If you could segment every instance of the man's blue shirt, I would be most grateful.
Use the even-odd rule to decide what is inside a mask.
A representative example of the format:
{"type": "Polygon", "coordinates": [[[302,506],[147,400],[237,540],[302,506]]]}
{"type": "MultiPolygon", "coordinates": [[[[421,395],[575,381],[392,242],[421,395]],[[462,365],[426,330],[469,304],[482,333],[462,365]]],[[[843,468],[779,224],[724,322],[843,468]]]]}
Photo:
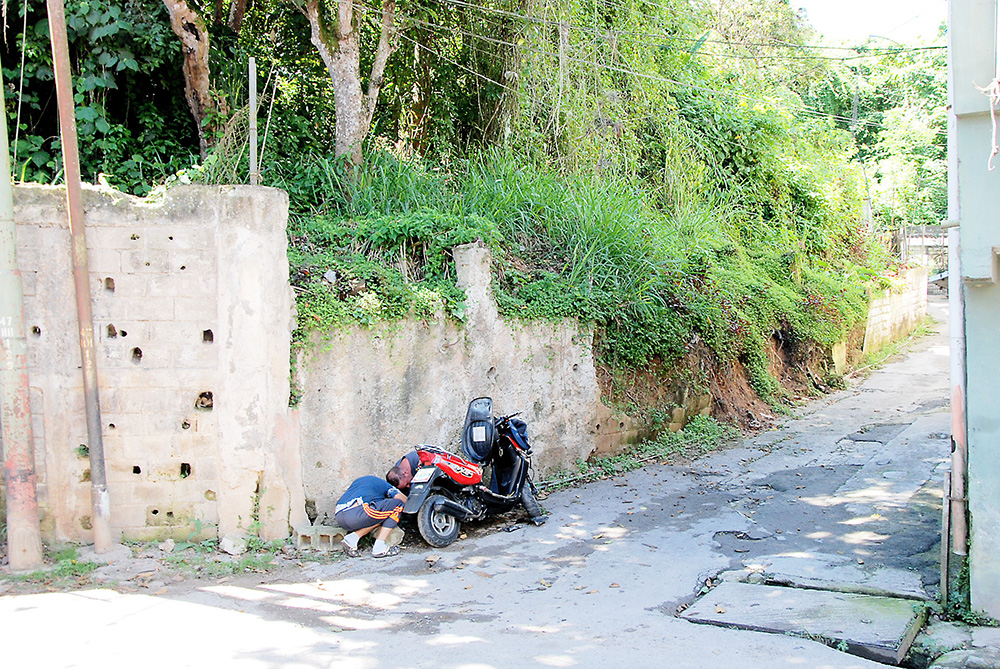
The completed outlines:
{"type": "Polygon", "coordinates": [[[373,502],[385,498],[391,498],[400,493],[400,491],[381,478],[371,475],[357,478],[339,499],[337,505],[338,510],[346,506],[351,506],[364,502],[373,502]]]}

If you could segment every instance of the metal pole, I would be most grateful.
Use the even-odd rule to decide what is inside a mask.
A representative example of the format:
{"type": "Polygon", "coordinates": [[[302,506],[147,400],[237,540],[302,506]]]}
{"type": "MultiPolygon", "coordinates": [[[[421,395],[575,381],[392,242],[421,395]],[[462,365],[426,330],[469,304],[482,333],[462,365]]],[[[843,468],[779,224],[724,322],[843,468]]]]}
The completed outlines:
{"type": "Polygon", "coordinates": [[[255,58],[250,56],[249,61],[249,162],[250,184],[255,186],[260,184],[260,176],[258,164],[257,145],[258,145],[257,128],[257,78],[255,58]]]}
{"type": "Polygon", "coordinates": [[[941,559],[940,568],[940,602],[943,609],[947,610],[949,599],[950,573],[950,535],[951,506],[949,502],[951,495],[951,473],[947,472],[944,477],[943,486],[942,521],[941,559]]]}
{"type": "Polygon", "coordinates": [[[952,528],[951,545],[954,554],[968,555],[968,453],[966,407],[967,361],[965,334],[964,285],[961,258],[960,198],[958,173],[959,162],[957,117],[951,107],[954,100],[954,78],[953,47],[954,33],[949,30],[949,82],[949,107],[947,123],[947,142],[948,164],[947,182],[948,194],[948,221],[941,226],[947,230],[948,250],[948,317],[950,360],[951,411],[952,421],[951,492],[947,501],[951,506],[952,528]]]}
{"type": "Polygon", "coordinates": [[[0,125],[0,404],[7,506],[7,537],[9,564],[14,571],[37,569],[42,565],[42,550],[36,488],[35,461],[31,423],[30,390],[27,360],[27,346],[23,315],[23,297],[21,277],[16,260],[15,228],[8,139],[4,103],[0,96],[0,115],[4,120],[0,125]]]}
{"type": "Polygon", "coordinates": [[[81,185],[77,135],[75,122],[64,8],[63,0],[47,0],[61,135],[70,229],[72,240],[72,258],[75,285],[89,452],[91,485],[92,521],[95,552],[102,553],[110,551],[114,544],[110,522],[110,498],[107,490],[96,362],[94,352],[95,346],[81,185]]]}

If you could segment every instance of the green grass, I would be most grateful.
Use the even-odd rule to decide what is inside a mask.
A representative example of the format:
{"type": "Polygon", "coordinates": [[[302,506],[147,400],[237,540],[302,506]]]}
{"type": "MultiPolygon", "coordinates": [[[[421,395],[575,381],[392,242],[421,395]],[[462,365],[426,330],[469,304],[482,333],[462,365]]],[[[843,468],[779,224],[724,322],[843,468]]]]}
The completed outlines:
{"type": "Polygon", "coordinates": [[[24,574],[14,574],[8,577],[13,582],[24,583],[54,587],[62,587],[77,584],[82,579],[86,579],[89,584],[88,574],[101,566],[91,561],[80,560],[76,549],[71,547],[57,551],[48,557],[51,566],[24,574]]]}
{"type": "Polygon", "coordinates": [[[694,459],[738,439],[742,436],[737,428],[723,424],[710,417],[696,416],[679,432],[663,431],[657,438],[642,442],[629,448],[619,455],[578,461],[576,471],[558,471],[550,478],[538,483],[539,489],[554,490],[606,478],[622,475],[640,468],[653,461],[679,457],[694,459]]]}
{"type": "Polygon", "coordinates": [[[687,353],[693,341],[705,341],[720,362],[742,360],[757,393],[766,398],[779,388],[769,375],[764,345],[772,333],[830,348],[866,318],[868,286],[886,260],[869,240],[858,237],[847,224],[815,210],[805,231],[823,236],[822,244],[810,244],[784,222],[762,222],[737,189],[725,196],[694,183],[681,184],[668,205],[642,181],[619,175],[558,172],[506,151],[491,150],[467,161],[441,166],[375,152],[353,179],[345,179],[327,158],[311,161],[285,186],[293,191],[289,254],[299,313],[298,346],[350,324],[369,326],[409,317],[462,319],[464,295],[456,286],[451,247],[478,239],[489,246],[494,256],[493,290],[500,313],[507,318],[558,320],[571,317],[595,326],[597,357],[611,366],[641,369],[654,360],[669,364],[687,353]]]}

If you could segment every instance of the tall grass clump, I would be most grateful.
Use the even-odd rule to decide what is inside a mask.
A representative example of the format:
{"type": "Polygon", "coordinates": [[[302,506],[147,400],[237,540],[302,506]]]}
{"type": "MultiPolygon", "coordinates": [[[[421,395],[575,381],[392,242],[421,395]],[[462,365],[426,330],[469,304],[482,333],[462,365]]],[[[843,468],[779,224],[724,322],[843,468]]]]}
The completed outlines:
{"type": "Polygon", "coordinates": [[[463,296],[455,285],[451,247],[480,239],[494,254],[494,292],[501,315],[511,318],[538,319],[576,318],[596,326],[598,356],[613,368],[640,368],[654,361],[669,365],[703,343],[722,361],[743,360],[759,393],[766,396],[778,387],[768,375],[765,343],[773,335],[828,347],[841,340],[863,319],[867,300],[865,266],[851,260],[837,234],[822,228],[813,237],[827,252],[808,251],[795,226],[765,223],[745,210],[749,206],[739,193],[706,192],[695,181],[674,186],[672,210],[662,207],[662,193],[642,189],[642,181],[611,175],[559,172],[511,153],[493,149],[473,159],[440,165],[383,154],[374,155],[355,174],[345,175],[324,159],[304,171],[319,182],[296,185],[303,197],[292,216],[291,251],[302,332],[352,322],[366,325],[407,316],[463,318],[463,296]]]}

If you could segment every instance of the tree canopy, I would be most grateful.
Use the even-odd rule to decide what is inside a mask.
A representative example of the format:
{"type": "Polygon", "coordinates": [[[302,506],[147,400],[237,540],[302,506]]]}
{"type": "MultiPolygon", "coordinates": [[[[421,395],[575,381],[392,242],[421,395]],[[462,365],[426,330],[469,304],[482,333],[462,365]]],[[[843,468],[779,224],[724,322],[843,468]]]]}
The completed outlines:
{"type": "MultiPolygon", "coordinates": [[[[290,251],[303,325],[347,318],[367,323],[415,309],[426,316],[440,307],[461,318],[461,303],[441,240],[487,239],[499,257],[496,286],[500,310],[509,316],[580,318],[595,323],[604,361],[635,366],[676,359],[704,344],[721,360],[741,360],[763,395],[774,389],[763,347],[773,334],[827,347],[847,336],[862,318],[871,281],[892,264],[878,233],[904,225],[936,223],[945,217],[944,45],[904,46],[873,41],[849,47],[819,46],[809,25],[785,0],[389,0],[236,0],[198,3],[179,0],[68,0],[67,13],[83,174],[141,196],[171,180],[247,182],[247,59],[258,61],[263,184],[284,187],[291,195],[290,251]],[[319,279],[332,266],[347,284],[324,287],[319,279]]],[[[15,179],[49,183],[62,179],[51,64],[43,5],[24,3],[8,21],[2,61],[15,179]]]]}

